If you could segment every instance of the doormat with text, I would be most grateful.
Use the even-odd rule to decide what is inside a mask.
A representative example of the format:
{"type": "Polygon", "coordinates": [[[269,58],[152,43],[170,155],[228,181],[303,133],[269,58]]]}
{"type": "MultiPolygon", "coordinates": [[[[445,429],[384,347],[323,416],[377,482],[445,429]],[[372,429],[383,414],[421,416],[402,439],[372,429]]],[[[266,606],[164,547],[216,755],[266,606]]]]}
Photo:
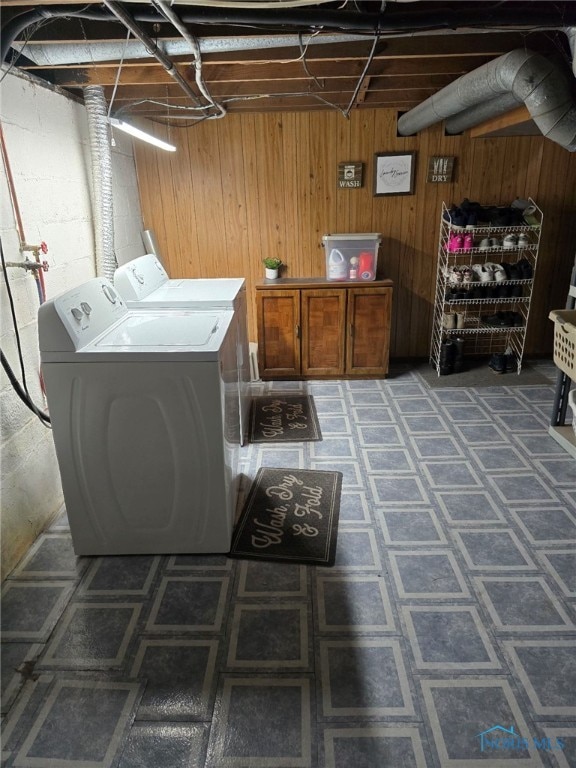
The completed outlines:
{"type": "Polygon", "coordinates": [[[313,398],[309,395],[278,395],[253,396],[250,420],[250,442],[285,442],[318,441],[323,440],[313,398]]]}
{"type": "Polygon", "coordinates": [[[253,483],[233,535],[230,557],[302,563],[314,565],[333,565],[335,559],[342,479],[342,472],[267,468],[260,468],[253,483]]]}

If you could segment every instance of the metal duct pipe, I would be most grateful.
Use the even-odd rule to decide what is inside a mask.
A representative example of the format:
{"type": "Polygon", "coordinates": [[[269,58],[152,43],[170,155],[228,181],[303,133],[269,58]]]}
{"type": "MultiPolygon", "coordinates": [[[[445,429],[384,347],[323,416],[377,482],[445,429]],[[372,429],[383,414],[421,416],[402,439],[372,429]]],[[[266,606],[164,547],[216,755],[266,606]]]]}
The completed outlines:
{"type": "Polygon", "coordinates": [[[112,185],[112,169],[106,101],[104,95],[104,89],[100,86],[86,86],[83,90],[84,100],[88,116],[92,168],[93,210],[97,275],[113,280],[117,264],[114,249],[114,231],[112,185]]]}
{"type": "MultiPolygon", "coordinates": [[[[570,151],[576,151],[576,108],[568,82],[561,71],[544,57],[534,52],[518,49],[494,60],[463,76],[402,116],[398,122],[398,133],[403,136],[412,135],[441,120],[456,115],[465,120],[468,108],[496,99],[503,94],[512,94],[518,102],[525,104],[533,119],[544,136],[554,141],[570,151]]],[[[463,122],[455,121],[459,129],[463,122]]],[[[484,114],[482,119],[492,116],[484,114]]]]}

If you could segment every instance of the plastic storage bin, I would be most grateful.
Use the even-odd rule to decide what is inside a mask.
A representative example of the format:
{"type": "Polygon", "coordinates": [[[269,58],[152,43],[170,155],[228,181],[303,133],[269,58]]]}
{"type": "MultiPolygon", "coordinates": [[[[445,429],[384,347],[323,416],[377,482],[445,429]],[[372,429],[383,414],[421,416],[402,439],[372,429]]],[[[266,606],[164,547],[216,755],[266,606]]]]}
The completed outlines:
{"type": "Polygon", "coordinates": [[[355,234],[338,234],[324,235],[322,239],[325,250],[326,264],[326,275],[328,280],[341,281],[370,281],[376,279],[379,246],[381,241],[381,235],[377,233],[355,234]]]}
{"type": "Polygon", "coordinates": [[[554,364],[571,379],[576,382],[576,310],[554,310],[549,314],[549,318],[554,321],[555,325],[554,346],[554,364]]]}

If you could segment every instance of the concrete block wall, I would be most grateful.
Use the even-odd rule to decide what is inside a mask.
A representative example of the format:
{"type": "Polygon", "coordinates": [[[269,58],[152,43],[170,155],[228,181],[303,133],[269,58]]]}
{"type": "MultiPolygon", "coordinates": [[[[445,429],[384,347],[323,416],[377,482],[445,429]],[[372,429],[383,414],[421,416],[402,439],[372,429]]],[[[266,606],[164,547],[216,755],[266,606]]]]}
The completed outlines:
{"type": "MultiPolygon", "coordinates": [[[[90,149],[86,110],[82,104],[19,73],[9,72],[0,84],[0,118],[27,242],[33,244],[48,243],[49,271],[44,275],[48,299],[95,276],[90,149]]],[[[59,473],[51,433],[16,395],[4,370],[0,368],[0,491],[1,579],[11,571],[38,535],[60,511],[63,502],[59,473]]],[[[118,251],[126,261],[144,253],[141,237],[142,224],[131,139],[119,140],[113,150],[113,188],[118,251]]],[[[36,405],[42,409],[46,408],[40,383],[37,326],[38,294],[34,279],[22,269],[8,269],[8,277],[14,301],[29,391],[36,405]]],[[[0,162],[0,232],[5,261],[20,261],[19,239],[4,167],[0,162]]],[[[0,276],[0,345],[18,379],[22,380],[4,272],[0,276]]]]}

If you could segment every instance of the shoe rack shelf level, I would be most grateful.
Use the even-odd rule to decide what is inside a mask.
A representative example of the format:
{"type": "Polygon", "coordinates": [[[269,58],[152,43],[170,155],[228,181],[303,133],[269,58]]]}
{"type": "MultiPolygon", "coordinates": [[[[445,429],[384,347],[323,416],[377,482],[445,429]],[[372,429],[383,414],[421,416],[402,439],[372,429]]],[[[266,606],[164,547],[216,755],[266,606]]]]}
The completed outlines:
{"type": "Polygon", "coordinates": [[[535,211],[531,218],[531,224],[508,226],[481,225],[467,228],[454,226],[451,222],[448,207],[443,202],[440,220],[436,289],[431,340],[430,362],[440,376],[440,353],[442,342],[455,337],[465,338],[465,354],[475,356],[490,355],[512,349],[517,362],[517,372],[520,373],[534,280],[537,264],[543,214],[539,207],[530,199],[535,211]],[[451,237],[457,235],[471,235],[474,241],[471,247],[454,249],[450,247],[451,237]],[[500,269],[495,270],[497,279],[486,279],[490,274],[490,265],[499,265],[503,263],[509,267],[510,277],[500,269]],[[466,281],[455,281],[454,276],[467,269],[466,281]],[[522,274],[516,266],[519,262],[530,265],[522,274]],[[454,328],[447,320],[455,316],[454,328]],[[504,245],[506,235],[512,235],[508,242],[504,245]]]}

